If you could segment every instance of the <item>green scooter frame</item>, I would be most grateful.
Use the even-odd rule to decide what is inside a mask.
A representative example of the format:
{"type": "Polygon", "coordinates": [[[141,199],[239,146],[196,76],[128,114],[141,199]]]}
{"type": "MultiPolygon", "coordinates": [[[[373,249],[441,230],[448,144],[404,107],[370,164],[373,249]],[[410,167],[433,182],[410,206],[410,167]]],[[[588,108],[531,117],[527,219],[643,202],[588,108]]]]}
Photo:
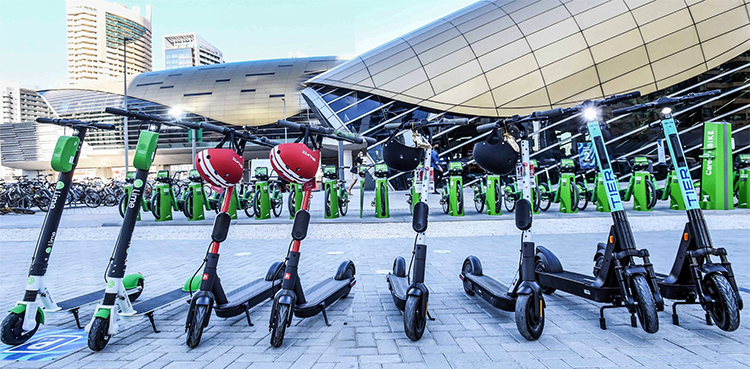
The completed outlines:
{"type": "Polygon", "coordinates": [[[578,213],[579,189],[575,177],[575,162],[571,159],[561,159],[560,178],[558,182],[558,188],[556,192],[554,202],[560,204],[559,211],[562,213],[578,213]]]}
{"type": "Polygon", "coordinates": [[[389,167],[385,164],[376,164],[374,168],[375,178],[375,197],[372,204],[375,208],[375,218],[389,218],[390,215],[389,210],[389,200],[387,176],[389,172],[389,167]]]}
{"type": "Polygon", "coordinates": [[[302,185],[294,183],[289,184],[288,206],[289,214],[290,219],[294,219],[295,214],[301,209],[303,198],[304,193],[302,187],[302,185]]]}
{"type": "Polygon", "coordinates": [[[179,211],[178,203],[173,190],[170,176],[168,170],[161,170],[157,172],[155,191],[151,199],[151,211],[154,216],[156,221],[168,221],[173,219],[172,210],[179,211]]]}
{"type": "Polygon", "coordinates": [[[738,156],[735,160],[734,185],[733,187],[735,196],[735,207],[740,208],[750,208],[750,185],[748,182],[748,178],[750,178],[750,155],[743,154],[738,156]]]}
{"type": "MultiPolygon", "coordinates": [[[[135,172],[128,172],[125,177],[125,181],[126,183],[123,188],[124,192],[119,201],[118,207],[121,217],[124,218],[125,210],[126,205],[131,193],[133,189],[133,183],[135,180],[135,172]]],[[[141,219],[141,211],[149,211],[149,205],[144,194],[144,198],[142,199],[141,206],[138,211],[137,218],[136,218],[139,222],[141,219]]]]}
{"type": "Polygon", "coordinates": [[[204,187],[204,183],[197,170],[194,169],[189,172],[190,183],[183,195],[183,212],[189,221],[196,221],[205,219],[205,214],[204,210],[210,210],[209,200],[204,187]]]}
{"type": "Polygon", "coordinates": [[[267,167],[256,167],[255,174],[256,181],[254,186],[255,190],[254,203],[248,206],[255,206],[255,219],[260,220],[271,219],[271,201],[269,193],[269,175],[267,167]]]}
{"type": "Polygon", "coordinates": [[[647,169],[649,165],[648,159],[644,157],[634,157],[633,173],[630,178],[628,186],[623,196],[623,201],[630,201],[631,197],[633,200],[633,210],[640,211],[652,211],[657,201],[655,181],[652,174],[647,169]]]}
{"type": "Polygon", "coordinates": [[[464,216],[463,174],[463,166],[461,162],[450,162],[448,166],[449,179],[447,185],[443,187],[440,203],[442,205],[444,213],[454,216],[464,216]]]}

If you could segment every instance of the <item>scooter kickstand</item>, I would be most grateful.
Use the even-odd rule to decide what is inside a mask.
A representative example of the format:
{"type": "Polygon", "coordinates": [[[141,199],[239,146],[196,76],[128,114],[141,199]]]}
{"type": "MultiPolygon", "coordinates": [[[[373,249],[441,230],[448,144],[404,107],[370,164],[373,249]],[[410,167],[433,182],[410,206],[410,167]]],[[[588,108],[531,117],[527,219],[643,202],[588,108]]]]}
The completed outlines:
{"type": "Polygon", "coordinates": [[[145,314],[148,318],[152,326],[153,331],[156,333],[161,333],[161,331],[156,328],[154,319],[153,314],[154,316],[154,312],[153,311],[145,314]]]}
{"type": "Polygon", "coordinates": [[[330,327],[331,325],[329,322],[326,311],[325,307],[322,303],[320,306],[322,315],[323,315],[326,326],[330,327]]]}
{"type": "Polygon", "coordinates": [[[428,310],[426,313],[426,314],[429,320],[431,321],[435,321],[435,317],[434,319],[429,312],[428,310]]]}
{"type": "Polygon", "coordinates": [[[250,318],[247,305],[245,305],[245,310],[244,310],[249,326],[253,327],[255,325],[251,322],[251,318],[250,318]]]}
{"type": "Polygon", "coordinates": [[[672,324],[678,326],[679,326],[679,317],[676,310],[678,303],[679,302],[675,302],[674,304],[673,302],[672,309],[673,313],[672,314],[672,324]]]}
{"type": "Polygon", "coordinates": [[[706,312],[705,315],[706,320],[706,324],[710,326],[713,325],[711,316],[710,316],[709,312],[706,312]]]}
{"type": "Polygon", "coordinates": [[[638,327],[637,320],[635,313],[631,313],[631,326],[635,328],[637,328],[638,327]]]}
{"type": "Polygon", "coordinates": [[[80,308],[75,308],[69,311],[73,314],[78,330],[79,329],[83,329],[85,328],[81,326],[78,313],[79,309],[80,308]]]}

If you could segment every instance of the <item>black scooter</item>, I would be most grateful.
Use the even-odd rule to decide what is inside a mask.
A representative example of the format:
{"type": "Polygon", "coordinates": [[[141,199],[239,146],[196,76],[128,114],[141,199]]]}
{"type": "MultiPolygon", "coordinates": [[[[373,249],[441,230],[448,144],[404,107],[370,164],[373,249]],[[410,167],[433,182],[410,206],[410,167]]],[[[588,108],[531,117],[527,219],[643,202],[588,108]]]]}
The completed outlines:
{"type": "Polygon", "coordinates": [[[551,118],[570,114],[583,113],[587,125],[579,127],[583,133],[588,132],[604,183],[612,214],[613,221],[606,244],[600,242],[595,259],[594,277],[578,273],[565,271],[557,257],[549,250],[541,246],[538,247],[536,272],[538,280],[544,293],[551,294],[557,289],[597,302],[611,303],[600,308],[600,329],[606,329],[604,309],[625,306],[631,315],[631,326],[636,327],[639,320],[644,332],[656,333],[659,329],[657,310],[663,310],[663,302],[648,251],[644,249],[637,249],[630,225],[620,197],[618,183],[613,173],[601,129],[600,107],[611,105],[640,96],[639,91],[622,95],[615,95],[605,99],[588,101],[574,107],[562,109],[555,109],[539,113],[551,118]],[[642,264],[636,263],[636,258],[644,259],[642,264]]]}
{"type": "MultiPolygon", "coordinates": [[[[269,268],[264,278],[254,280],[225,294],[217,271],[220,245],[227,237],[231,221],[228,211],[233,197],[234,186],[226,187],[222,200],[221,209],[214,221],[212,240],[203,263],[205,267],[201,275],[192,277],[190,281],[191,286],[196,283],[200,284],[199,291],[191,298],[185,326],[186,334],[186,344],[192,348],[197,347],[200,342],[204,328],[208,326],[212,309],[220,318],[228,318],[240,315],[244,313],[249,325],[253,326],[248,310],[270,298],[281,288],[281,279],[284,273],[284,265],[280,262],[273,263],[269,268]]],[[[273,147],[279,144],[264,138],[259,138],[246,131],[241,131],[226,127],[222,127],[207,123],[196,123],[180,122],[186,127],[192,129],[201,129],[216,132],[224,136],[216,148],[221,148],[226,142],[237,154],[242,155],[247,142],[259,145],[273,147]]]]}
{"type": "MultiPolygon", "coordinates": [[[[274,298],[269,322],[270,342],[273,347],[279,347],[283,342],[286,328],[290,326],[293,317],[306,318],[322,313],[326,325],[330,326],[327,315],[326,309],[339,300],[347,297],[356,282],[355,276],[356,270],[353,262],[349,260],[342,262],[339,266],[334,277],[328,278],[309,288],[303,290],[298,271],[300,256],[300,245],[302,240],[306,238],[310,220],[309,205],[315,178],[303,185],[303,195],[301,209],[296,212],[292,231],[293,240],[290,244],[285,263],[285,271],[281,288],[274,298]]],[[[315,150],[319,150],[323,137],[360,144],[374,144],[375,140],[371,138],[339,132],[329,128],[304,124],[298,124],[280,119],[276,124],[280,127],[303,133],[296,142],[301,142],[315,150]]]]}
{"type": "MultiPolygon", "coordinates": [[[[544,311],[545,303],[541,289],[536,280],[535,267],[536,248],[532,238],[531,226],[532,222],[531,196],[532,180],[535,168],[529,162],[529,143],[525,134],[525,130],[518,128],[515,132],[524,132],[523,136],[513,137],[506,134],[506,139],[521,139],[520,146],[521,162],[516,165],[516,183],[520,184],[523,197],[516,201],[515,210],[516,227],[522,231],[521,255],[516,275],[509,287],[494,278],[484,274],[481,262],[476,256],[470,256],[465,259],[459,277],[462,281],[465,292],[471,296],[477,295],[495,307],[504,311],[515,312],[515,321],[518,329],[522,336],[528,340],[537,340],[541,335],[544,328],[544,311]]],[[[509,125],[516,125],[536,120],[543,120],[547,118],[532,115],[522,118],[518,116],[499,122],[482,125],[477,127],[477,132],[482,133],[498,129],[502,130],[509,125]]],[[[489,144],[483,142],[476,145],[489,144]]]]}
{"type": "Polygon", "coordinates": [[[672,113],[671,106],[682,103],[694,102],[703,98],[720,95],[720,89],[701,93],[694,93],[679,97],[664,97],[652,102],[615,110],[611,113],[615,115],[660,109],[660,121],[649,124],[651,128],[661,129],[665,137],[673,166],[677,175],[686,209],[688,220],[683,231],[674,263],[669,275],[658,275],[661,294],[668,299],[681,300],[672,304],[672,323],[679,326],[677,306],[685,304],[700,304],[705,311],[706,324],[711,325],[712,321],[723,331],[735,331],[740,325],[740,314],[743,304],[725,248],[715,248],[695,191],[672,113]],[[711,256],[720,258],[719,262],[712,261],[711,256]]]}
{"type": "MultiPolygon", "coordinates": [[[[45,312],[69,311],[73,314],[77,327],[81,329],[78,312],[81,307],[95,302],[105,290],[100,290],[62,301],[55,301],[44,280],[49,260],[72,181],[86,134],[89,129],[113,130],[116,126],[109,124],[61,119],[37,118],[38,123],[54,124],[73,129],[72,134],[59,137],[54,150],[51,163],[52,168],[60,173],[42,228],[33,256],[24,298],[11,310],[2,323],[0,338],[4,344],[17,345],[24,343],[34,335],[40,324],[45,322],[45,312]]],[[[141,274],[126,276],[125,293],[131,301],[135,301],[141,293],[144,286],[141,274]]]]}
{"type": "Polygon", "coordinates": [[[413,207],[412,227],[417,234],[415,239],[411,265],[407,271],[405,259],[399,256],[394,260],[393,269],[386,277],[396,307],[403,312],[405,334],[413,341],[419,340],[425,331],[427,319],[433,320],[428,311],[429,291],[425,282],[425,274],[427,251],[426,238],[429,210],[428,201],[429,193],[434,191],[434,176],[431,164],[432,138],[432,128],[453,125],[468,125],[468,119],[444,119],[435,123],[425,120],[417,122],[395,123],[386,124],[384,128],[394,131],[383,146],[383,154],[386,164],[394,170],[405,171],[413,170],[416,178],[414,190],[418,197],[418,201],[413,207]],[[410,129],[415,146],[406,146],[397,141],[396,136],[399,131],[410,129]],[[421,162],[422,168],[417,167],[421,162]]]}

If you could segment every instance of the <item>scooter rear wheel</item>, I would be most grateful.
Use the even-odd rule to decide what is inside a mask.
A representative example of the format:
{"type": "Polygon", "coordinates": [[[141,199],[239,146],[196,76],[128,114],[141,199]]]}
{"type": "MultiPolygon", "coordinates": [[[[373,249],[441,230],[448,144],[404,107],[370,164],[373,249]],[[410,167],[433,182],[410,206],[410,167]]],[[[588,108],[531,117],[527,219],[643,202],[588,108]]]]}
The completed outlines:
{"type": "Polygon", "coordinates": [[[290,313],[290,306],[286,305],[279,304],[276,309],[273,323],[272,322],[271,345],[274,347],[280,347],[283,343],[288,316],[290,313]]]}
{"type": "Polygon", "coordinates": [[[205,325],[205,320],[207,316],[208,312],[208,306],[202,305],[195,305],[191,320],[188,326],[186,338],[186,343],[189,347],[194,348],[198,346],[202,337],[203,330],[205,325]]]}
{"type": "Polygon", "coordinates": [[[637,316],[644,331],[648,333],[656,333],[659,329],[659,325],[656,304],[651,290],[646,279],[643,275],[634,275],[631,280],[631,292],[637,304],[637,316]]]}
{"type": "Polygon", "coordinates": [[[24,333],[22,328],[25,314],[23,313],[19,314],[11,312],[4,319],[0,328],[0,341],[5,344],[14,346],[22,344],[31,338],[37,330],[42,319],[41,312],[38,311],[36,315],[36,322],[35,326],[31,331],[24,333]]]}
{"type": "Polygon", "coordinates": [[[485,204],[484,194],[478,193],[476,193],[474,197],[474,203],[477,213],[483,213],[484,208],[485,204]]]}
{"type": "Polygon", "coordinates": [[[516,300],[515,309],[515,321],[518,329],[522,336],[528,340],[531,341],[537,340],[541,335],[543,331],[545,322],[543,310],[544,306],[543,297],[539,302],[541,305],[541,313],[539,317],[535,316],[534,311],[536,302],[533,298],[532,294],[526,295],[519,295],[516,300]]]}
{"type": "Polygon", "coordinates": [[[111,337],[108,332],[109,326],[109,319],[98,317],[94,321],[89,332],[88,337],[88,345],[91,350],[96,351],[100,351],[105,348],[108,342],[111,337]]]}
{"type": "Polygon", "coordinates": [[[407,336],[409,338],[413,341],[419,340],[423,335],[426,325],[426,312],[422,311],[422,304],[421,297],[409,295],[406,300],[404,312],[404,329],[407,336]]]}
{"type": "Polygon", "coordinates": [[[724,331],[733,331],[739,328],[740,320],[740,314],[737,299],[734,291],[729,282],[723,274],[714,273],[705,278],[705,285],[708,293],[714,301],[713,306],[709,313],[716,326],[724,331]]]}

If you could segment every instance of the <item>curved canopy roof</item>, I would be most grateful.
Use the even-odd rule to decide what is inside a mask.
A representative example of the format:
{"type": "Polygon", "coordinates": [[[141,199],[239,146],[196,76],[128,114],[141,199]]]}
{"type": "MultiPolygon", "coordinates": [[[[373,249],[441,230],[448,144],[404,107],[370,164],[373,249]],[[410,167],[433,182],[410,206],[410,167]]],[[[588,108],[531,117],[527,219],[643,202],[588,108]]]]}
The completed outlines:
{"type": "MultiPolygon", "coordinates": [[[[185,111],[229,124],[242,125],[265,125],[276,121],[284,116],[285,99],[287,118],[303,111],[302,100],[299,93],[302,82],[343,62],[335,57],[308,57],[283,59],[237,62],[158,71],[139,74],[128,80],[128,96],[171,107],[178,107],[185,111]]],[[[75,85],[61,90],[88,90],[99,91],[122,95],[122,79],[98,81],[75,85]]]]}
{"type": "Polygon", "coordinates": [[[310,80],[307,84],[321,84],[347,88],[444,111],[481,116],[509,116],[639,89],[644,94],[660,90],[700,74],[750,49],[750,0],[658,0],[571,0],[499,0],[478,2],[368,52],[310,80]]]}

